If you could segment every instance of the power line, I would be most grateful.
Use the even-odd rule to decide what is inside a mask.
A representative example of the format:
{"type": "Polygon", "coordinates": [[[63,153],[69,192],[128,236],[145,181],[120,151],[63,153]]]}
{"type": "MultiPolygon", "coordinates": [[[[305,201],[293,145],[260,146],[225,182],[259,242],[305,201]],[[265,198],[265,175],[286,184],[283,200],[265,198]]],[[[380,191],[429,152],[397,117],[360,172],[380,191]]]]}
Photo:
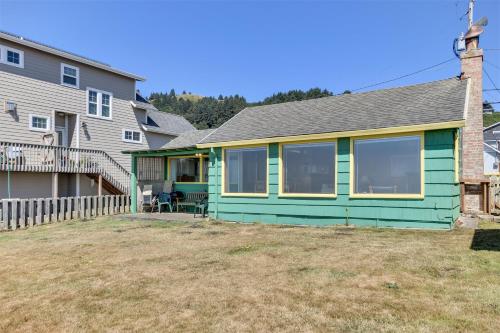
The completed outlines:
{"type": "Polygon", "coordinates": [[[500,48],[486,48],[482,50],[489,51],[500,51],[500,48]]]}
{"type": "Polygon", "coordinates": [[[497,87],[489,74],[483,66],[483,70],[489,80],[497,92],[500,94],[500,90],[497,87]]]}
{"type": "Polygon", "coordinates": [[[388,80],[364,86],[350,91],[354,92],[365,89],[388,83],[402,79],[410,76],[415,75],[420,73],[437,67],[450,62],[457,59],[454,57],[439,63],[419,70],[411,73],[407,74],[388,80]]]}
{"type": "Polygon", "coordinates": [[[483,60],[491,66],[496,68],[500,70],[500,66],[497,66],[497,65],[490,62],[486,60],[483,60]]]}

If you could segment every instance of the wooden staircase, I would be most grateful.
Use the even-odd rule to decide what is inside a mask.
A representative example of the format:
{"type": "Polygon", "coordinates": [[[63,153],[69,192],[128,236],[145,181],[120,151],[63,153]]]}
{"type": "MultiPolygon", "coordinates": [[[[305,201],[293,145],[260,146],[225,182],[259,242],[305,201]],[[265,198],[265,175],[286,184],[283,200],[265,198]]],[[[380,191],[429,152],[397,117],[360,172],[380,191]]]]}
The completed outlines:
{"type": "Polygon", "coordinates": [[[105,152],[100,150],[33,144],[0,141],[0,171],[40,172],[73,173],[85,174],[90,178],[98,181],[100,174],[102,177],[102,185],[105,190],[114,195],[130,193],[130,173],[109,155],[105,152]]]}
{"type": "MultiPolygon", "coordinates": [[[[124,192],[115,186],[109,181],[104,177],[102,177],[102,188],[106,190],[109,194],[114,195],[120,195],[125,194],[124,192]]],[[[97,173],[87,173],[86,176],[94,180],[97,184],[99,181],[99,174],[97,173]]]]}

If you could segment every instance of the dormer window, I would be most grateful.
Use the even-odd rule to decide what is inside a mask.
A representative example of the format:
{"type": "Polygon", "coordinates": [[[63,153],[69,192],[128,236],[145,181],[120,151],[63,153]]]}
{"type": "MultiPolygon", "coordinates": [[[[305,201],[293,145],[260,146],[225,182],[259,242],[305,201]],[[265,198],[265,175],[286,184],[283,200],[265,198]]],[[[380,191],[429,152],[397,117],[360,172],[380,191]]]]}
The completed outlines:
{"type": "Polygon", "coordinates": [[[79,88],[79,69],[80,68],[69,65],[62,63],[61,66],[61,85],[77,88],[79,88]]]}

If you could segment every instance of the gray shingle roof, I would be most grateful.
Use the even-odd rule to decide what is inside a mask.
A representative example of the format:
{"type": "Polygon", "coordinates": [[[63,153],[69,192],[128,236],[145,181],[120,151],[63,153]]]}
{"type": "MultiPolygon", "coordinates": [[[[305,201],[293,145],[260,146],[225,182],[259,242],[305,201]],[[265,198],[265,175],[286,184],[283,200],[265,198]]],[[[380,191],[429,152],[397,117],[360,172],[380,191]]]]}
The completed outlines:
{"type": "Polygon", "coordinates": [[[211,143],[257,139],[276,137],[350,131],[385,128],[464,120],[464,110],[467,82],[455,78],[428,83],[356,94],[349,94],[302,101],[246,108],[220,127],[200,143],[211,143]]]}
{"type": "Polygon", "coordinates": [[[135,108],[142,109],[148,111],[152,110],[154,111],[158,111],[158,109],[153,105],[149,103],[144,102],[135,100],[136,101],[131,101],[132,106],[135,108]]]}
{"type": "Polygon", "coordinates": [[[188,148],[194,147],[203,139],[208,135],[216,129],[207,129],[205,130],[198,130],[186,132],[182,134],[165,145],[160,149],[162,150],[188,148]]]}
{"type": "Polygon", "coordinates": [[[145,130],[163,134],[177,136],[183,133],[195,130],[197,129],[183,117],[181,116],[170,113],[150,110],[148,113],[148,123],[142,125],[145,130]]]}

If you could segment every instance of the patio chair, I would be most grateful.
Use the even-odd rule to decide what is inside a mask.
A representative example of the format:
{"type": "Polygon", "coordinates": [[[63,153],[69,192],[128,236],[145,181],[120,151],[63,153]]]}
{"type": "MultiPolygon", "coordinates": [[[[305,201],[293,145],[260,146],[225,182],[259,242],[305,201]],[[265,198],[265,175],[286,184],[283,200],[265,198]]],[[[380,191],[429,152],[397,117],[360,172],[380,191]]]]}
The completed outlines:
{"type": "Polygon", "coordinates": [[[196,214],[198,210],[204,219],[205,215],[205,214],[208,207],[208,198],[205,198],[195,204],[194,211],[194,217],[196,217],[196,214]]]}
{"type": "Polygon", "coordinates": [[[144,185],[143,190],[143,199],[142,206],[143,212],[146,207],[147,207],[151,209],[151,213],[153,211],[155,202],[153,194],[153,185],[149,184],[148,185],[144,185]]]}
{"type": "Polygon", "coordinates": [[[169,207],[170,212],[174,211],[173,210],[172,205],[172,199],[170,193],[169,193],[164,192],[160,194],[157,201],[158,208],[158,212],[161,213],[161,207],[165,205],[169,207]]]}

